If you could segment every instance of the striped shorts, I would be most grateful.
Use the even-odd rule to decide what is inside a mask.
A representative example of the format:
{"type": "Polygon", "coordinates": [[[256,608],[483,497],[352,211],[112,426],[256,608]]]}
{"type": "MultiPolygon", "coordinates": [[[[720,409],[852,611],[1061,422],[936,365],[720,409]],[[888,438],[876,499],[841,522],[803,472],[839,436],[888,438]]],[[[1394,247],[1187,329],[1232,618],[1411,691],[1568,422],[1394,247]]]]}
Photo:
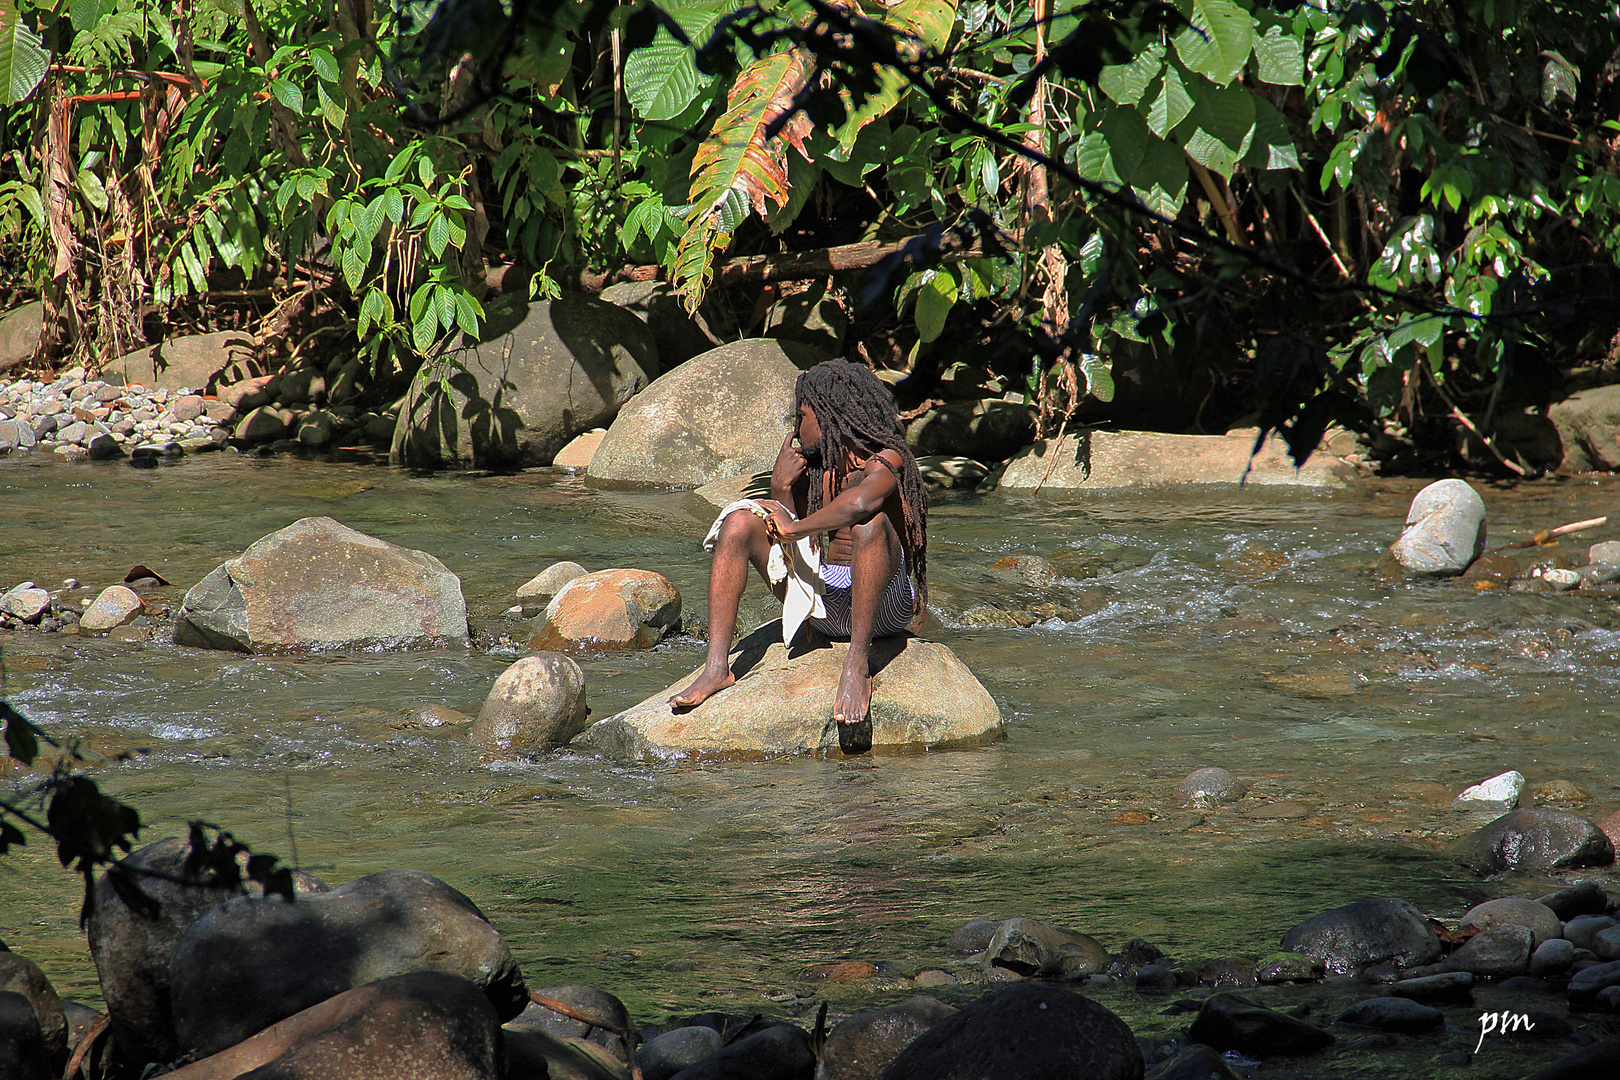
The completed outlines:
{"type": "MultiPolygon", "coordinates": [[[[842,565],[822,564],[822,575],[827,587],[823,598],[827,614],[825,618],[810,617],[807,622],[826,637],[847,638],[851,633],[851,567],[842,565]]],[[[905,631],[914,614],[914,594],[903,553],[900,565],[881,598],[873,629],[873,638],[897,635],[905,631]]]]}

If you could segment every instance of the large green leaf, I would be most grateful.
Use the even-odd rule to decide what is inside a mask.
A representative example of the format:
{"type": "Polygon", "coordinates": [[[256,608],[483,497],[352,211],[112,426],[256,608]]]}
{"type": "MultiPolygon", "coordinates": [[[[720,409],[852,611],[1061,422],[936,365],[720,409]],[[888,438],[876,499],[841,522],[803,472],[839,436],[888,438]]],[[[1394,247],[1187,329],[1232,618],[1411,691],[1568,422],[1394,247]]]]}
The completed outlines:
{"type": "Polygon", "coordinates": [[[1178,55],[1188,68],[1223,86],[1232,82],[1244,69],[1253,47],[1253,23],[1250,15],[1231,0],[1183,0],[1177,5],[1192,23],[1173,38],[1178,55]]]}
{"type": "Polygon", "coordinates": [[[1098,85],[1105,95],[1120,105],[1135,106],[1162,68],[1166,51],[1163,44],[1155,42],[1146,47],[1129,64],[1103,66],[1099,79],[1098,85]]]}
{"type": "Polygon", "coordinates": [[[1138,170],[1149,145],[1159,140],[1150,132],[1141,115],[1135,109],[1110,109],[1103,117],[1099,129],[1105,139],[1109,157],[1109,171],[1113,174],[1109,178],[1119,183],[1129,183],[1138,170]]]}
{"type": "Polygon", "coordinates": [[[1180,148],[1163,140],[1153,139],[1145,146],[1141,161],[1131,175],[1125,178],[1148,208],[1165,217],[1174,217],[1179,211],[1186,196],[1189,174],[1185,156],[1180,148]]]}
{"type": "Polygon", "coordinates": [[[1246,167],[1257,170],[1300,169],[1298,155],[1285,119],[1270,103],[1256,96],[1253,101],[1255,110],[1255,132],[1249,147],[1241,162],[1246,167]]]}
{"type": "Polygon", "coordinates": [[[23,23],[18,13],[15,0],[0,0],[0,105],[15,105],[27,99],[43,79],[49,63],[49,56],[42,46],[42,39],[23,23]]]}
{"type": "Polygon", "coordinates": [[[1173,63],[1165,65],[1157,91],[1150,91],[1152,98],[1147,111],[1147,124],[1154,134],[1163,138],[1184,119],[1194,106],[1193,99],[1177,65],[1173,63]]]}
{"type": "Polygon", "coordinates": [[[947,270],[930,270],[924,272],[924,279],[917,293],[914,317],[921,342],[928,343],[938,338],[943,331],[946,320],[959,295],[959,285],[954,275],[947,270]]]}
{"type": "Polygon", "coordinates": [[[1301,39],[1285,33],[1281,26],[1273,26],[1264,36],[1255,38],[1253,44],[1259,79],[1264,82],[1279,85],[1303,85],[1304,63],[1301,39]]]}
{"type": "MultiPolygon", "coordinates": [[[[673,119],[685,110],[711,80],[697,71],[693,47],[680,44],[666,29],[660,28],[652,42],[629,53],[625,61],[624,74],[625,93],[633,109],[646,120],[665,121],[673,119]]],[[[734,0],[664,0],[660,4],[696,44],[707,40],[719,18],[735,6],[734,0]]]]}
{"type": "Polygon", "coordinates": [[[1255,97],[1241,86],[1219,87],[1203,84],[1196,89],[1196,104],[1176,133],[1189,156],[1203,166],[1228,178],[1250,148],[1256,129],[1255,97]]]}

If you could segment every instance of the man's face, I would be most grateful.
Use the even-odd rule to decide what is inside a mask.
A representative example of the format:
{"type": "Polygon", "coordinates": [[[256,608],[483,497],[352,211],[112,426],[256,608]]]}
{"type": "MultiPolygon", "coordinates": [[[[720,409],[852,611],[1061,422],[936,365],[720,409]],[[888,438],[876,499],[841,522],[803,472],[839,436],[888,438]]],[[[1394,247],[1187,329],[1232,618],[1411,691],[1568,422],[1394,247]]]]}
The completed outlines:
{"type": "Polygon", "coordinates": [[[819,456],[821,450],[822,434],[815,411],[808,402],[801,401],[798,407],[795,426],[795,435],[805,456],[812,459],[819,456]]]}

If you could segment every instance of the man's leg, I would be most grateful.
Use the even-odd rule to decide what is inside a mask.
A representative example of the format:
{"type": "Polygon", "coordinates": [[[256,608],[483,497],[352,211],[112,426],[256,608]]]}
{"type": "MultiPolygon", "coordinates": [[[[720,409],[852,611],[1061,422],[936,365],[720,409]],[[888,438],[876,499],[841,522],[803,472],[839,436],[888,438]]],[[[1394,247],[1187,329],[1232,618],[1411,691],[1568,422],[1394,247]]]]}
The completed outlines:
{"type": "Polygon", "coordinates": [[[834,716],[838,723],[851,724],[866,720],[870,708],[871,684],[869,666],[869,649],[875,624],[884,593],[901,566],[903,549],[899,535],[886,513],[880,513],[867,523],[852,527],[853,552],[851,558],[851,628],[849,650],[834,703],[834,716]]]}
{"type": "Polygon", "coordinates": [[[727,516],[721,525],[712,561],[708,592],[709,640],[705,666],[695,681],[670,699],[671,706],[677,708],[694,707],[735,681],[728,662],[741,596],[746,585],[749,565],[753,565],[763,577],[767,572],[770,545],[764,522],[749,511],[739,510],[727,516]]]}

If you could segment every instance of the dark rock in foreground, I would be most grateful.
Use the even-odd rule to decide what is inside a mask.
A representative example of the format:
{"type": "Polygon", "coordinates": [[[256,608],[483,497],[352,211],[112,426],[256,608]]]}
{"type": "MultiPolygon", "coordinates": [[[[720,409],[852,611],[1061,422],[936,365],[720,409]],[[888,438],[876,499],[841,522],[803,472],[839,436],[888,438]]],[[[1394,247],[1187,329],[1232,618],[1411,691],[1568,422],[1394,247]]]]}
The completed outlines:
{"type": "Polygon", "coordinates": [[[238,898],[213,909],[194,922],[175,945],[171,993],[176,1033],[183,1052],[212,1055],[293,1014],[359,985],[394,976],[422,972],[448,973],[473,982],[488,995],[502,1022],[520,1014],[529,1000],[520,971],[504,941],[470,899],[434,877],[411,870],[389,870],[356,879],[333,891],[288,904],[276,899],[238,898]]]}
{"type": "Polygon", "coordinates": [[[329,517],[310,517],[259,539],[239,556],[220,565],[187,593],[176,622],[174,637],[176,644],[250,652],[268,649],[321,647],[373,642],[412,644],[435,642],[465,643],[468,638],[467,613],[459,579],[431,554],[407,549],[347,528],[329,517]]]}
{"type": "Polygon", "coordinates": [[[1299,1055],[1317,1052],[1334,1044],[1335,1038],[1331,1033],[1307,1021],[1260,1006],[1234,994],[1217,994],[1206,1000],[1189,1030],[1188,1038],[1222,1051],[1237,1051],[1246,1055],[1262,1058],[1299,1055]]]}
{"type": "Polygon", "coordinates": [[[882,1074],[883,1080],[990,1080],[1033,1080],[1050,1077],[1082,1077],[1086,1080],[1141,1080],[1145,1065],[1131,1030],[1123,1021],[1098,1003],[1070,991],[1041,983],[1021,983],[963,1008],[917,1037],[882,1074]]]}
{"type": "Polygon", "coordinates": [[[1292,928],[1284,938],[1282,949],[1321,959],[1328,971],[1348,973],[1373,964],[1391,962],[1403,967],[1412,967],[1432,962],[1441,954],[1441,944],[1420,912],[1409,902],[1396,898],[1375,898],[1355,902],[1315,915],[1292,928]]]}
{"type": "MultiPolygon", "coordinates": [[[[122,860],[134,885],[158,904],[155,916],[138,913],[127,906],[105,871],[97,881],[88,929],[89,950],[96,966],[120,1058],[134,1065],[173,1060],[179,1052],[170,998],[171,963],[176,943],[197,917],[216,906],[241,895],[241,890],[206,871],[187,874],[185,866],[192,849],[184,838],[169,838],[140,848],[122,860]]],[[[302,874],[296,883],[300,894],[326,891],[324,883],[302,874]]],[[[245,882],[248,895],[263,896],[257,883],[245,882]]]]}
{"type": "Polygon", "coordinates": [[[172,1080],[228,1080],[248,1076],[272,1080],[497,1080],[501,1077],[500,1028],[490,1000],[470,982],[452,975],[422,972],[385,979],[351,989],[320,1002],[216,1054],[167,1075],[172,1080]]]}
{"type": "Polygon", "coordinates": [[[816,1073],[817,1080],[875,1080],[900,1052],[932,1025],[958,1011],[928,995],[918,995],[888,1009],[858,1012],[834,1027],[820,1053],[816,1073]]]}

